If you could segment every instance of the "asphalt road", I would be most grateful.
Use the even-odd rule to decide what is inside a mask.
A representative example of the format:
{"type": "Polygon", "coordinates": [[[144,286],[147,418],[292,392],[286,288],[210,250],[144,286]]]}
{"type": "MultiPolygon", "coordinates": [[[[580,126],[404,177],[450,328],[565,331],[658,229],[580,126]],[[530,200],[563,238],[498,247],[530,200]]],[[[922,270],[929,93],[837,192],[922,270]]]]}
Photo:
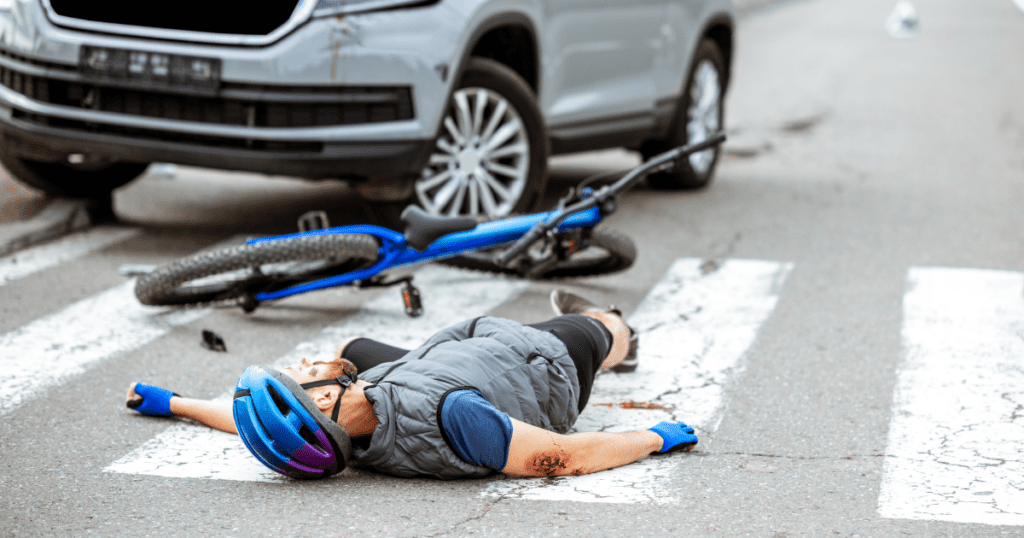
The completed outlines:
{"type": "MultiPolygon", "coordinates": [[[[626,273],[563,285],[603,303],[615,303],[636,320],[660,312],[717,354],[722,365],[699,364],[706,377],[675,410],[695,416],[701,438],[697,451],[637,466],[652,473],[630,484],[628,493],[581,503],[582,482],[407,481],[355,470],[320,483],[239,479],[186,478],[111,468],[159,441],[173,421],[139,417],[121,404],[129,382],[148,381],[194,397],[217,397],[230,389],[243,367],[301,353],[300,345],[388,319],[389,292],[318,292],[262,308],[250,316],[228,307],[181,319],[165,316],[158,329],[97,298],[127,281],[116,272],[125,263],[162,263],[232,237],[290,231],[297,213],[327,206],[333,223],[361,222],[370,216],[342,185],[179,168],[173,178],[152,174],[116,193],[115,209],[121,220],[107,246],[0,285],[0,364],[8,374],[53,355],[29,380],[52,379],[16,402],[3,392],[0,415],[0,536],[293,536],[758,536],[1024,536],[1024,490],[1019,443],[1024,440],[1020,385],[994,391],[996,399],[1020,404],[1006,413],[977,419],[1010,432],[1002,437],[971,429],[955,436],[1003,456],[967,461],[936,449],[939,471],[907,480],[899,467],[928,459],[902,456],[900,439],[914,441],[912,420],[928,414],[908,403],[921,387],[916,351],[956,330],[959,311],[980,310],[986,327],[1005,323],[1011,335],[1024,329],[1015,277],[1024,271],[1024,98],[1024,13],[1010,0],[914,1],[922,32],[914,39],[893,39],[884,28],[893,0],[810,0],[750,11],[742,22],[728,107],[729,147],[713,186],[700,192],[669,193],[640,188],[630,193],[608,225],[636,239],[641,259],[626,273]],[[966,292],[961,307],[937,314],[923,307],[993,275],[1010,279],[1005,306],[971,306],[966,292]],[[929,484],[951,480],[975,499],[1003,499],[988,505],[929,497],[929,484]],[[684,288],[702,292],[672,296],[659,287],[677,267],[682,258],[684,288]],[[213,353],[198,345],[202,328],[213,329],[227,340],[228,353],[213,353]],[[126,334],[95,331],[122,315],[126,334]],[[92,353],[97,356],[76,370],[59,361],[92,353]],[[750,286],[749,268],[771,276],[767,286],[750,286]],[[954,283],[933,293],[932,267],[954,283]],[[1008,469],[1008,476],[972,474],[988,466],[1008,469]]],[[[547,317],[550,283],[525,283],[424,273],[426,309],[431,312],[453,311],[444,290],[479,289],[486,312],[530,323],[547,317]]],[[[554,160],[556,189],[591,171],[628,167],[639,161],[631,154],[615,151],[554,160]]],[[[1021,375],[1019,338],[997,351],[981,351],[996,335],[968,345],[962,363],[1000,355],[1006,359],[991,377],[993,387],[1021,375]]],[[[948,428],[975,415],[965,403],[935,428],[948,428]]],[[[641,340],[641,368],[662,369],[641,340]]],[[[951,368],[946,376],[967,386],[972,375],[951,368]]],[[[608,377],[601,381],[609,392],[631,380],[608,377]]],[[[25,206],[8,204],[5,219],[18,219],[25,206]]],[[[945,404],[954,387],[932,399],[936,408],[945,404]]],[[[417,328],[397,316],[392,326],[417,328]]]]}

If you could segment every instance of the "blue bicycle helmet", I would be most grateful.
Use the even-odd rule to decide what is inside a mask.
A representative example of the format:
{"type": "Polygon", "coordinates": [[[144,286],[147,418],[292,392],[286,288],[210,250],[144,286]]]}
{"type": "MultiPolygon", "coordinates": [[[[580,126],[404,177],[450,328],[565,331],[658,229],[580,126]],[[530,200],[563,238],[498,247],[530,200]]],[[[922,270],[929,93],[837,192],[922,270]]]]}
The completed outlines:
{"type": "Polygon", "coordinates": [[[237,384],[233,402],[233,417],[238,433],[249,450],[260,461],[272,470],[290,477],[306,479],[324,478],[342,471],[351,455],[351,442],[347,432],[336,423],[342,396],[347,386],[356,381],[355,374],[300,385],[294,380],[276,369],[268,367],[251,366],[245,370],[237,384]],[[342,388],[330,420],[318,409],[305,389],[321,386],[339,384],[342,388]]]}

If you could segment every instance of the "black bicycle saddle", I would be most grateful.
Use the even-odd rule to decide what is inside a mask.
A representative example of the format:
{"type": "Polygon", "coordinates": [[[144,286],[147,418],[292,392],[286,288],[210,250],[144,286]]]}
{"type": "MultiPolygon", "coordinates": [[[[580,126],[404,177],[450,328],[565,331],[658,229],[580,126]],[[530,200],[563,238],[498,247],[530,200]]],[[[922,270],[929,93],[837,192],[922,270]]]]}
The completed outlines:
{"type": "Polygon", "coordinates": [[[430,215],[417,205],[410,205],[403,210],[400,218],[405,226],[404,233],[408,245],[414,249],[421,252],[437,239],[450,233],[472,230],[478,225],[476,217],[455,217],[430,215]]]}

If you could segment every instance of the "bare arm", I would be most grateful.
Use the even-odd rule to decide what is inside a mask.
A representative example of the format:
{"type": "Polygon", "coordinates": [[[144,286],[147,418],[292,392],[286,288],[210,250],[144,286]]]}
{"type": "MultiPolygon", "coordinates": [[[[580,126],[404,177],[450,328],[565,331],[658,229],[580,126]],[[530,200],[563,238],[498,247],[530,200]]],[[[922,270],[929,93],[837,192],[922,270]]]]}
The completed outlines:
{"type": "Polygon", "coordinates": [[[651,430],[632,431],[621,433],[591,432],[563,435],[552,432],[512,419],[513,430],[506,467],[502,469],[502,473],[524,476],[542,476],[581,475],[625,465],[661,449],[663,444],[663,438],[651,430]]]}
{"type": "Polygon", "coordinates": [[[176,415],[192,419],[210,427],[233,434],[237,434],[233,417],[231,400],[205,400],[181,397],[176,396],[171,398],[169,403],[171,412],[176,415]]]}
{"type": "MultiPolygon", "coordinates": [[[[216,429],[230,433],[237,433],[233,418],[231,400],[204,400],[175,396],[171,396],[167,403],[170,411],[173,415],[186,417],[216,429]]],[[[131,409],[142,403],[142,396],[135,392],[136,383],[132,383],[125,398],[131,409]]]]}

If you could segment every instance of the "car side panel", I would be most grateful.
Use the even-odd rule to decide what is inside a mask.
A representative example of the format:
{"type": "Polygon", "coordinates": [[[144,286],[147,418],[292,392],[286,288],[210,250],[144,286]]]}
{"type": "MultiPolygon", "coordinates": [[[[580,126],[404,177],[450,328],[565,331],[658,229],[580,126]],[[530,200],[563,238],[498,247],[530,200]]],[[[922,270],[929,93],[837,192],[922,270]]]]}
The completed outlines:
{"type": "Polygon", "coordinates": [[[556,130],[609,118],[649,120],[654,98],[653,79],[656,52],[660,44],[658,30],[663,0],[546,0],[546,22],[542,38],[543,85],[540,98],[541,107],[551,128],[556,130]]]}
{"type": "Polygon", "coordinates": [[[707,29],[710,22],[717,19],[730,21],[735,19],[735,4],[733,0],[667,0],[664,6],[663,24],[660,30],[666,44],[659,54],[655,79],[656,91],[655,101],[662,105],[675,102],[681,93],[691,58],[702,35],[707,29]]]}

